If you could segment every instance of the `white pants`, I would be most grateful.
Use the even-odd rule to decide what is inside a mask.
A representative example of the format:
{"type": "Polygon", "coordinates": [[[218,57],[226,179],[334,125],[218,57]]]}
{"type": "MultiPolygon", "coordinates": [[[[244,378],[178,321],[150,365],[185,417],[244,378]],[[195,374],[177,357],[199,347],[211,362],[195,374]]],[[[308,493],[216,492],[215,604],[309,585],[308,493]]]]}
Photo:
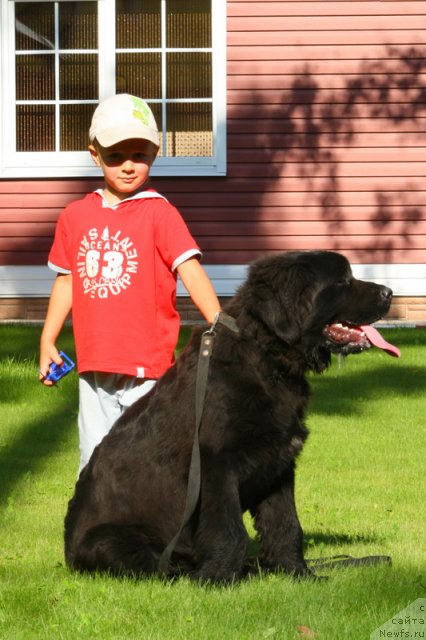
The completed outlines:
{"type": "Polygon", "coordinates": [[[88,462],[94,449],[101,441],[127,407],[151,390],[155,384],[157,380],[138,378],[128,375],[97,372],[86,372],[79,375],[79,410],[78,421],[80,448],[80,472],[88,462]]]}

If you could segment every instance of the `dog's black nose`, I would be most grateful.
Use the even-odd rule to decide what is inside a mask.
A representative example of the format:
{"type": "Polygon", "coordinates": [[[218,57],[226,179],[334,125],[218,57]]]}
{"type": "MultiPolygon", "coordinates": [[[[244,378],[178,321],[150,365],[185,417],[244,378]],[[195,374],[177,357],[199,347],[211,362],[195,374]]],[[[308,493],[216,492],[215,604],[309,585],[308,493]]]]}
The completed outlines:
{"type": "Polygon", "coordinates": [[[384,299],[389,300],[391,299],[393,295],[393,292],[389,287],[383,286],[382,285],[380,294],[384,299]]]}

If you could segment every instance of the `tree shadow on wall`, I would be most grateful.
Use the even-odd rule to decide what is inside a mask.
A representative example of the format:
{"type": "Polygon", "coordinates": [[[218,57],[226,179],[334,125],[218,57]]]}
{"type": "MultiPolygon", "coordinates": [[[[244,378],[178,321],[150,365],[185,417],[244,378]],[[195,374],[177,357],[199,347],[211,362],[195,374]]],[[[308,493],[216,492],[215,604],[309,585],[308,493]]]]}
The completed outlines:
{"type": "MultiPolygon", "coordinates": [[[[287,215],[292,209],[291,218],[297,220],[297,209],[300,213],[299,219],[320,221],[327,224],[321,234],[327,236],[327,247],[342,251],[342,235],[365,236],[358,244],[356,250],[359,261],[391,262],[394,251],[416,249],[415,234],[421,233],[420,222],[424,219],[423,180],[419,172],[423,159],[420,148],[426,145],[426,110],[426,47],[409,47],[405,49],[388,46],[380,60],[361,60],[354,73],[315,75],[311,71],[312,63],[306,63],[301,70],[295,69],[288,87],[282,86],[288,76],[284,75],[277,80],[280,86],[276,91],[253,91],[250,95],[250,105],[237,106],[230,116],[229,134],[238,144],[254,150],[256,164],[250,166],[245,174],[248,192],[258,190],[258,197],[254,192],[250,210],[258,223],[260,207],[265,207],[265,196],[272,191],[282,191],[283,205],[286,209],[279,219],[288,223],[287,215]],[[406,168],[414,168],[414,175],[397,175],[406,159],[406,168]],[[242,141],[243,126],[247,127],[247,142],[242,141]],[[309,207],[318,213],[305,216],[309,207]],[[258,176],[265,178],[259,188],[258,176]],[[338,87],[324,87],[325,82],[338,87]],[[295,199],[294,193],[299,193],[299,200],[295,199]]],[[[233,159],[231,145],[228,177],[233,181],[236,171],[241,173],[238,152],[233,159]]],[[[285,223],[280,251],[286,249],[288,240],[285,223]]],[[[271,237],[271,249],[278,248],[271,237]]]]}

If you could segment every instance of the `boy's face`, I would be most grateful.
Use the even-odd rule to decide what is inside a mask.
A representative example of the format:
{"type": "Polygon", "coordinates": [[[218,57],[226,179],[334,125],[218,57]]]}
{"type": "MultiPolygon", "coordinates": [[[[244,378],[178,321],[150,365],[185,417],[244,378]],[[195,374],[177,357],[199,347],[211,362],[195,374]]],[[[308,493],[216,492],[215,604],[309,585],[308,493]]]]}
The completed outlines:
{"type": "Polygon", "coordinates": [[[122,141],[111,147],[102,147],[97,143],[89,145],[89,150],[96,165],[102,169],[106,183],[105,196],[110,203],[120,201],[138,191],[148,179],[150,170],[156,156],[157,150],[156,146],[148,140],[130,139],[122,141]]]}

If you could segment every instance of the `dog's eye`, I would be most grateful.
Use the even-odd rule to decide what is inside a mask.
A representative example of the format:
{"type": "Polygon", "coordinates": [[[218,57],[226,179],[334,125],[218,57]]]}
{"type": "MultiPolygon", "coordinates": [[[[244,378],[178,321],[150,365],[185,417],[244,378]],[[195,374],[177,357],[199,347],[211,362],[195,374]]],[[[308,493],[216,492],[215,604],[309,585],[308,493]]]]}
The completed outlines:
{"type": "Polygon", "coordinates": [[[343,279],[336,282],[336,286],[349,286],[350,284],[350,280],[346,278],[347,279],[343,279]]]}

